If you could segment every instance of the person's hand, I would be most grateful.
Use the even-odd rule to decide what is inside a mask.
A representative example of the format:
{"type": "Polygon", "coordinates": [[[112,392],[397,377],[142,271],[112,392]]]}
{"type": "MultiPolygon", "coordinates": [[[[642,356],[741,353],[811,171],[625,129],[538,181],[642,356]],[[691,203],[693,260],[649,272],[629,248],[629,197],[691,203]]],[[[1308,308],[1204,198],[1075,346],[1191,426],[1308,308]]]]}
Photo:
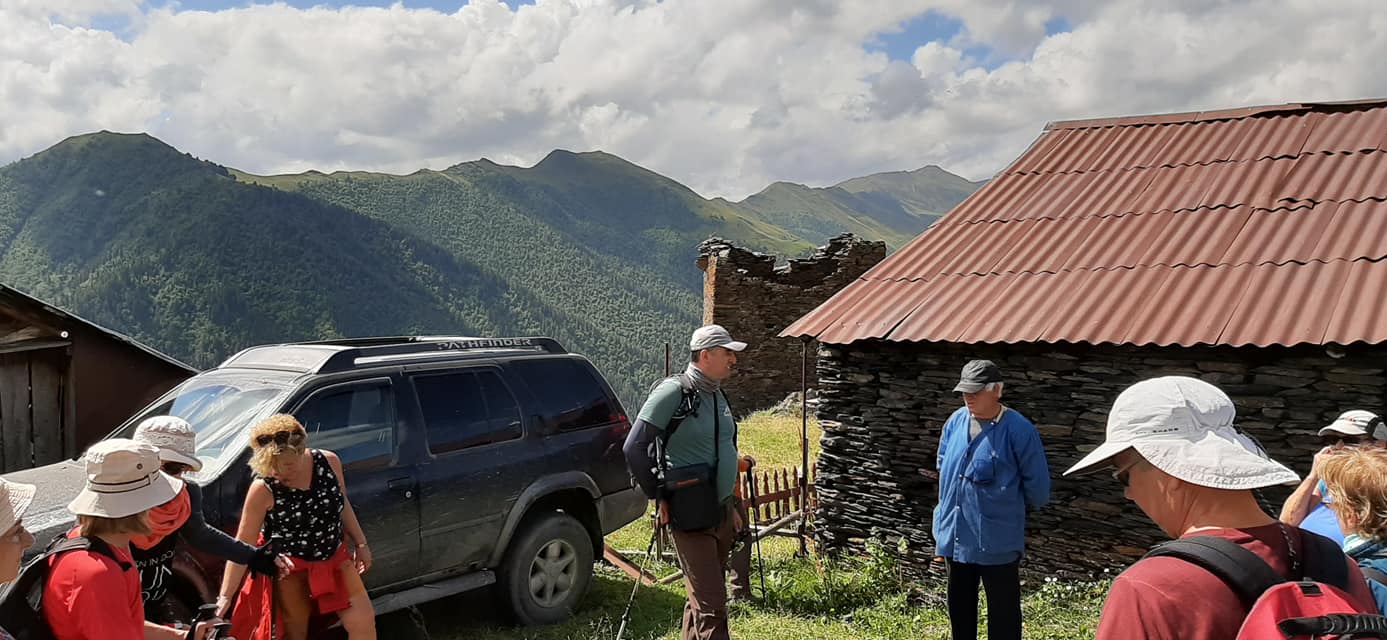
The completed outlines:
{"type": "Polygon", "coordinates": [[[943,564],[945,561],[945,557],[936,555],[932,559],[932,563],[937,564],[943,564]]]}
{"type": "Polygon", "coordinates": [[[275,559],[275,564],[278,569],[278,578],[282,579],[288,576],[294,569],[294,564],[292,560],[289,556],[280,553],[275,559]]]}
{"type": "Polygon", "coordinates": [[[748,469],[754,468],[756,464],[756,460],[752,455],[746,455],[742,457],[746,462],[748,469]]]}
{"type": "Polygon", "coordinates": [[[1325,446],[1320,451],[1315,454],[1313,458],[1311,471],[1316,475],[1319,475],[1323,463],[1325,459],[1334,454],[1334,450],[1333,446],[1325,446]]]}
{"type": "Polygon", "coordinates": [[[214,628],[214,624],[222,621],[216,619],[196,623],[192,637],[196,640],[205,640],[210,635],[214,628]]]}
{"type": "Polygon", "coordinates": [[[359,574],[363,575],[370,569],[372,562],[372,558],[370,550],[368,546],[363,545],[355,548],[354,557],[355,566],[359,574]]]}
{"type": "Polygon", "coordinates": [[[216,618],[225,618],[229,613],[231,602],[229,596],[219,595],[216,600],[217,609],[216,610],[216,618]]]}

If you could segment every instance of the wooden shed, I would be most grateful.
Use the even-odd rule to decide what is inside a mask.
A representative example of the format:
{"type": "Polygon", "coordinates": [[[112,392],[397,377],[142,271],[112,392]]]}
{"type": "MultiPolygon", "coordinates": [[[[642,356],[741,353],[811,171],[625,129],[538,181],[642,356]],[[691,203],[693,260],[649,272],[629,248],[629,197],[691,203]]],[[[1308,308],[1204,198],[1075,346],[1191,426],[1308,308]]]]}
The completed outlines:
{"type": "Polygon", "coordinates": [[[0,284],[0,473],[52,463],[76,454],[165,391],[197,372],[190,366],[119,333],[104,328],[12,288],[0,284]]]}

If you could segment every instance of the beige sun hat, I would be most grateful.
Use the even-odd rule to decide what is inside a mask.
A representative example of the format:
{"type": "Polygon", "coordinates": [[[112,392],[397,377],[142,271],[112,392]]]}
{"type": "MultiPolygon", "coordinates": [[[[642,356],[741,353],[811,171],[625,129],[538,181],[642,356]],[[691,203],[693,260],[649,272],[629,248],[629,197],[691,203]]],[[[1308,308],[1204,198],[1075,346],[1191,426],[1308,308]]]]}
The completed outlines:
{"type": "Polygon", "coordinates": [[[18,522],[22,519],[34,496],[37,487],[32,485],[13,482],[0,478],[0,534],[7,532],[18,522]]]}
{"type": "Polygon", "coordinates": [[[73,514],[113,518],[120,518],[136,514],[165,503],[177,496],[183,487],[183,481],[162,473],[158,447],[121,438],[113,438],[93,444],[84,455],[87,477],[86,485],[79,494],[67,507],[73,514]]]}
{"type": "Polygon", "coordinates": [[[147,418],[138,425],[133,436],[134,441],[153,445],[159,449],[159,457],[162,461],[181,463],[189,466],[193,472],[200,471],[203,465],[201,461],[196,455],[196,433],[188,422],[179,417],[166,415],[147,418]]]}

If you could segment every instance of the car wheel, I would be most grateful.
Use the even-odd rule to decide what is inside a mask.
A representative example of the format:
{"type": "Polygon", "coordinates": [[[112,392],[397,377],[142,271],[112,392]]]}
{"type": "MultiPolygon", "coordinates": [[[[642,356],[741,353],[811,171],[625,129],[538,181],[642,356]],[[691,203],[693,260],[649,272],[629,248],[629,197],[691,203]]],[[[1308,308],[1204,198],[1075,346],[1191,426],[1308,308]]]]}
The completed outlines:
{"type": "Polygon", "coordinates": [[[581,523],[573,516],[560,512],[545,513],[528,522],[518,536],[512,540],[501,571],[500,594],[518,623],[526,626],[551,624],[563,621],[572,615],[591,582],[594,554],[590,536],[581,523]]]}

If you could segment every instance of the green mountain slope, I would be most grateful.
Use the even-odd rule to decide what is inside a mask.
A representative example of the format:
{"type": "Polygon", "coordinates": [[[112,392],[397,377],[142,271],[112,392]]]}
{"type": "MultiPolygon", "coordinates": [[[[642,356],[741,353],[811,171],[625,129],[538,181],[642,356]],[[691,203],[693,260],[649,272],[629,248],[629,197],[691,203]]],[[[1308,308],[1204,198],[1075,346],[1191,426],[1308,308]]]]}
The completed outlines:
{"type": "Polygon", "coordinates": [[[914,171],[882,173],[848,180],[830,187],[814,188],[792,183],[778,182],[734,205],[764,221],[817,243],[842,231],[850,231],[864,237],[885,240],[891,248],[899,248],[980,187],[982,183],[975,183],[931,165],[914,171]]]}
{"type": "Polygon", "coordinates": [[[556,151],[532,168],[509,167],[483,160],[402,176],[361,172],[255,176],[190,157],[149,136],[103,133],[73,137],[43,152],[0,169],[0,280],[205,368],[250,344],[326,337],[418,333],[481,335],[549,334],[595,361],[628,404],[636,402],[662,367],[664,341],[678,345],[701,317],[701,275],[694,266],[696,244],[712,234],[783,256],[799,255],[844,230],[898,245],[928,225],[929,186],[886,174],[846,187],[814,189],[781,183],[742,203],[706,199],[674,181],[609,154],[556,151]]]}

